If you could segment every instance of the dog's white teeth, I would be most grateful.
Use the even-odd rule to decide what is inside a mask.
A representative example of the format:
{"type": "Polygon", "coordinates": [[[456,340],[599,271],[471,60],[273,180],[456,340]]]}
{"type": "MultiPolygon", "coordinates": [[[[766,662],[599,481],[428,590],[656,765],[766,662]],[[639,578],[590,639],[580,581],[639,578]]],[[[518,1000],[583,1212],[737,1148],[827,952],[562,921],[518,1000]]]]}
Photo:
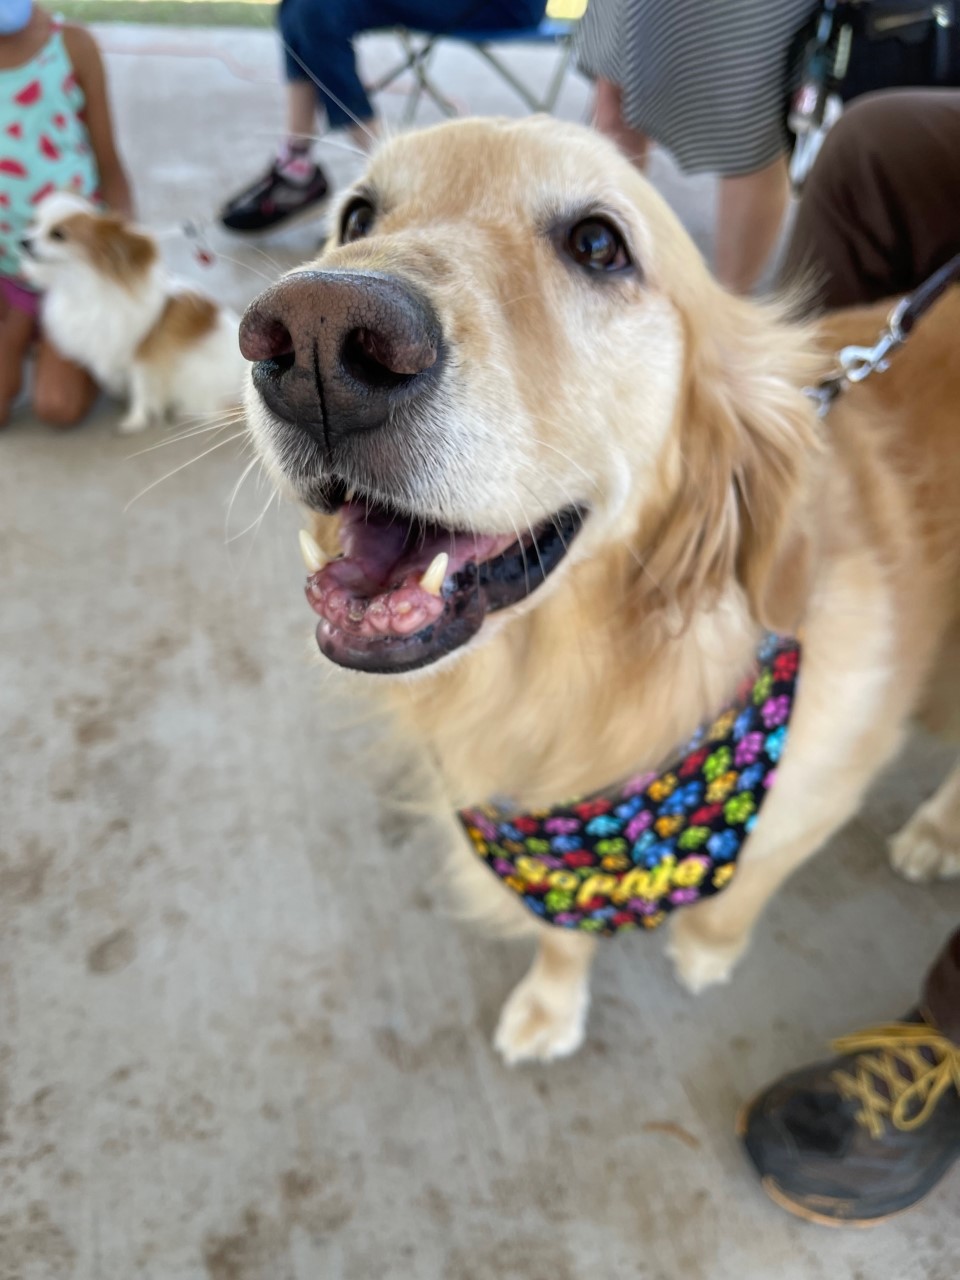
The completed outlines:
{"type": "Polygon", "coordinates": [[[347,504],[352,502],[356,494],[356,488],[351,488],[345,493],[344,503],[347,504]]]}
{"type": "Polygon", "coordinates": [[[431,595],[440,596],[447,572],[449,561],[449,555],[445,551],[437,554],[420,580],[420,587],[431,595]]]}
{"type": "Polygon", "coordinates": [[[301,529],[299,535],[299,542],[301,553],[305,566],[310,574],[314,574],[320,571],[327,562],[327,558],[316,540],[308,530],[301,529]]]}

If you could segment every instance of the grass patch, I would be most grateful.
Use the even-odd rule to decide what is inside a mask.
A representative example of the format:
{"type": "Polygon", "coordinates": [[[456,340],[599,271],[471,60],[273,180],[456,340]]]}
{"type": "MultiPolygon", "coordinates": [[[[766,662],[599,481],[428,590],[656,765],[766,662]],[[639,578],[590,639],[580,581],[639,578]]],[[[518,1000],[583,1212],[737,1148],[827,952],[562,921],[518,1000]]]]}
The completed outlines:
{"type": "MultiPolygon", "coordinates": [[[[273,27],[277,0],[60,0],[54,6],[55,10],[71,20],[89,22],[155,23],[185,27],[196,26],[273,27]]],[[[580,17],[586,5],[586,0],[549,0],[548,11],[553,17],[580,17]]]]}
{"type": "Polygon", "coordinates": [[[186,27],[202,27],[221,26],[273,28],[275,4],[261,0],[60,0],[55,6],[57,12],[69,19],[85,22],[151,23],[186,27]]]}

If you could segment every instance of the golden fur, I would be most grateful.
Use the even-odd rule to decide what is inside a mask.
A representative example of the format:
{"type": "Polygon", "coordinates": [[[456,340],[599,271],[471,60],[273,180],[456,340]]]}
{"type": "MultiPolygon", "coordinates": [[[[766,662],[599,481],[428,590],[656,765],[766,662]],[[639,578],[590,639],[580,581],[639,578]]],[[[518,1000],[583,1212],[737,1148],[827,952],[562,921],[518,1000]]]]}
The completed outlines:
{"type": "MultiPolygon", "coordinates": [[[[727,978],[764,903],[782,880],[856,811],[866,786],[897,750],[910,714],[932,712],[941,729],[960,725],[956,656],[960,623],[960,293],[945,297],[885,373],[846,394],[822,423],[802,389],[828,371],[841,344],[874,340],[886,307],[841,314],[814,326],[791,322],[781,307],[733,298],[717,285],[669,208],[612,146],[584,130],[541,119],[516,124],[469,120],[396,140],[376,154],[361,187],[376,192],[381,211],[372,237],[325,253],[321,263],[393,271],[428,293],[456,355],[459,380],[437,433],[435,476],[414,461],[405,480],[430,515],[483,529],[518,529],[575,499],[591,512],[566,561],[528,601],[486,623],[475,644],[409,680],[374,679],[408,733],[424,743],[440,766],[448,807],[507,793],[523,807],[562,800],[655,764],[723,704],[747,669],[763,628],[802,631],[803,676],[780,774],[729,890],[675,915],[670,948],[681,977],[693,991],[727,978]],[[603,209],[625,226],[641,271],[620,284],[582,279],[559,256],[541,226],[556,209],[603,209]]],[[[460,857],[460,879],[476,910],[540,937],[539,958],[504,1010],[496,1042],[509,1061],[570,1053],[582,1040],[591,940],[539,926],[469,852],[460,857]]],[[[924,845],[902,840],[895,856],[909,875],[960,871],[960,798],[955,798],[924,845]]],[[[333,551],[336,519],[315,518],[315,533],[333,551]]],[[[253,428],[269,455],[268,428],[253,413],[253,428]]]]}

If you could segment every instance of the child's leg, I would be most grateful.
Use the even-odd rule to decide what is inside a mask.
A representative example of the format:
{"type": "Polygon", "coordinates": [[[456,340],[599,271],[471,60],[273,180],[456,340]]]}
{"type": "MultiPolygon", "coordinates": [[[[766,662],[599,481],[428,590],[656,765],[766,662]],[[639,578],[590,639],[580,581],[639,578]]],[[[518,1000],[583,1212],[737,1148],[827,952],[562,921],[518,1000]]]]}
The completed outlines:
{"type": "Polygon", "coordinates": [[[0,315],[0,427],[6,424],[14,401],[21,390],[24,364],[34,332],[35,320],[25,312],[10,307],[0,315]]]}
{"type": "Polygon", "coordinates": [[[593,123],[598,130],[614,140],[625,154],[641,171],[645,170],[650,151],[650,138],[628,125],[622,116],[622,91],[620,86],[601,78],[596,82],[593,123]]]}
{"type": "Polygon", "coordinates": [[[97,399],[98,387],[86,370],[66,359],[45,339],[41,339],[37,355],[33,396],[33,407],[38,419],[50,425],[65,428],[78,424],[87,414],[97,399]]]}

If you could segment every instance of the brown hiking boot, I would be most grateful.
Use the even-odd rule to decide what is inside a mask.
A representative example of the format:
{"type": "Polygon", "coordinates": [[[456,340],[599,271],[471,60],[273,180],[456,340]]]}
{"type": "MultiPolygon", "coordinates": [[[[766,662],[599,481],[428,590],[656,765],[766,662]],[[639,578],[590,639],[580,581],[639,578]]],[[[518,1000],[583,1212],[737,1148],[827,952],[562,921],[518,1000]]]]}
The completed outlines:
{"type": "Polygon", "coordinates": [[[905,1020],[847,1036],[834,1044],[839,1057],[784,1076],[746,1106],[739,1117],[738,1132],[770,1198],[797,1216],[826,1225],[869,1226],[913,1206],[941,1180],[960,1155],[960,931],[948,944],[928,978],[924,1012],[914,1011],[905,1020]]]}

